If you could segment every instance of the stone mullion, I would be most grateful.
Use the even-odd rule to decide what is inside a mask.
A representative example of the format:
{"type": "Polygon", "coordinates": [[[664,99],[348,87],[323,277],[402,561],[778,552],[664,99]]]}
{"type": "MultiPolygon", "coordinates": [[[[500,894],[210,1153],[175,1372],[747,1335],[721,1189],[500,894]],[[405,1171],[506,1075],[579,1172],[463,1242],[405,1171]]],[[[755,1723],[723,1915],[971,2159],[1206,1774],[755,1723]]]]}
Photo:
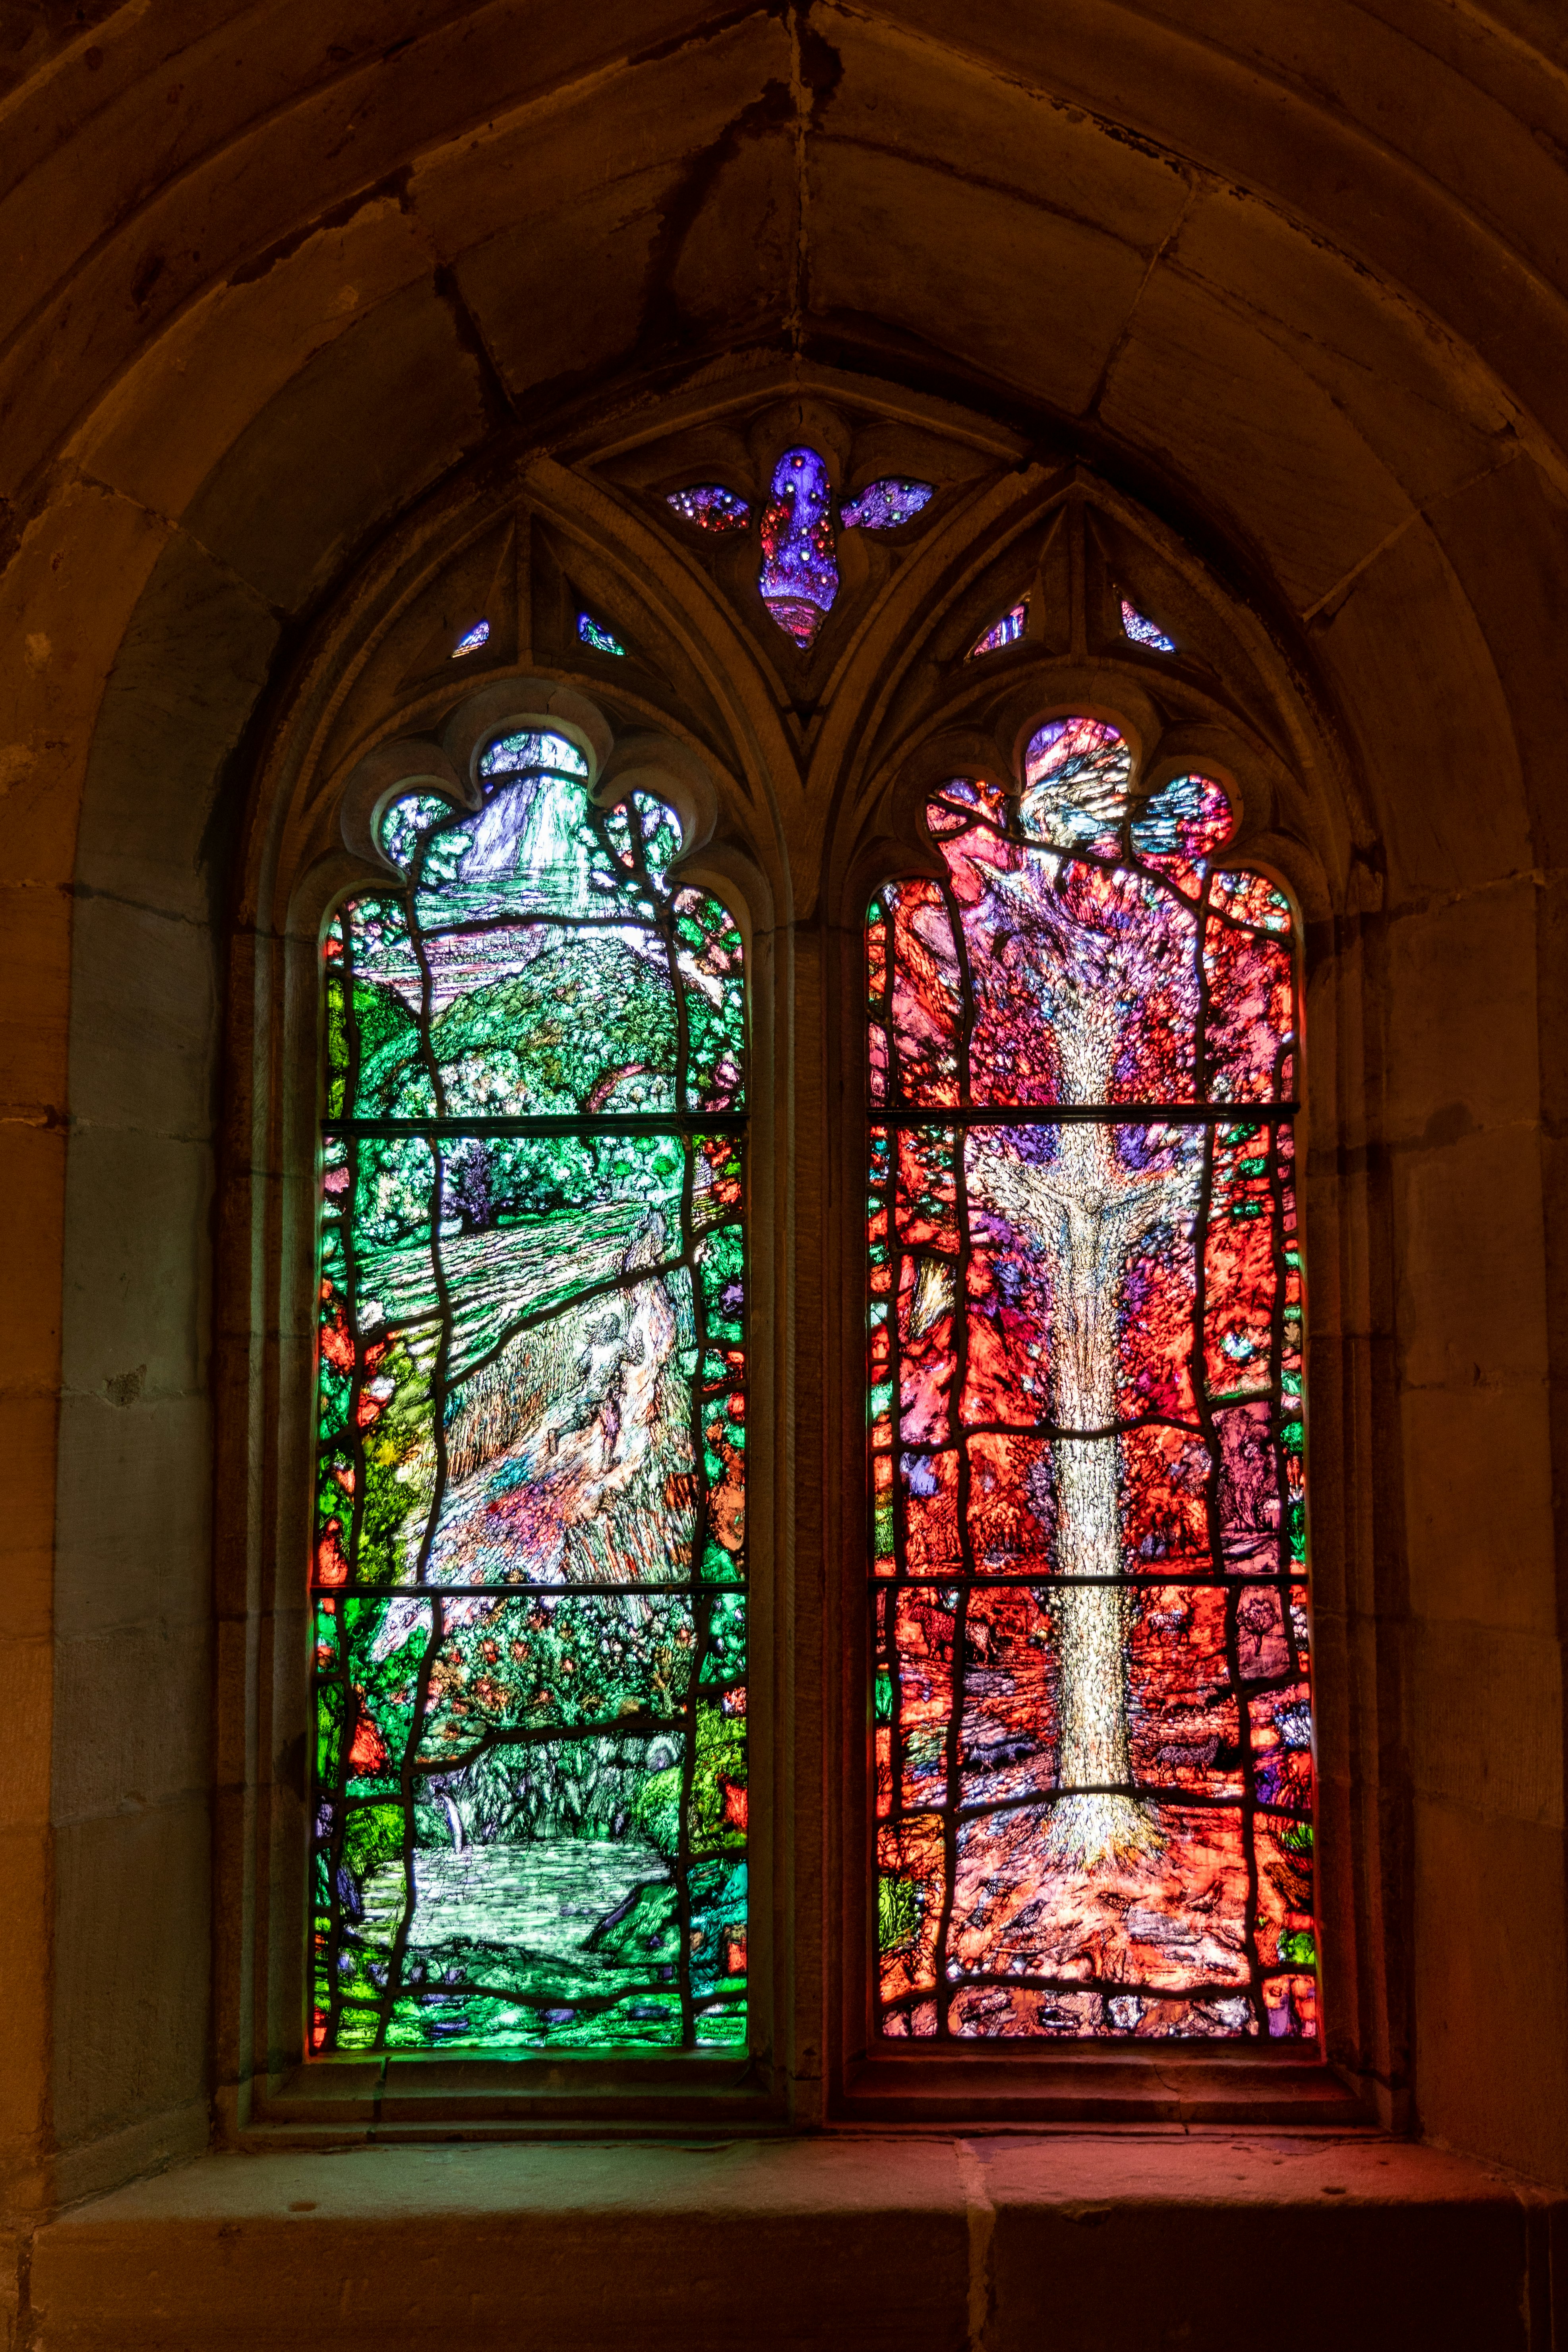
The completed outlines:
{"type": "Polygon", "coordinates": [[[779,1293],[786,1319],[780,1429],[789,1424],[789,1456],[775,1465],[781,1495],[778,1615],[784,1649],[778,1675],[780,1786],[789,1789],[788,1817],[778,1822],[784,1860],[781,1881],[788,1952],[791,2104],[794,2121],[806,2126],[821,2122],[825,2110],[825,2000],[837,1916],[826,1896],[836,1838],[830,1826],[842,1792],[828,1730],[828,1643],[840,1619],[827,1551],[828,1489],[835,1452],[825,1391],[825,1307],[831,1297],[826,1211],[828,1141],[824,971],[827,935],[819,922],[795,923],[781,940],[777,989],[779,1133],[775,1144],[775,1179],[784,1195],[774,1206],[786,1259],[779,1293]]]}

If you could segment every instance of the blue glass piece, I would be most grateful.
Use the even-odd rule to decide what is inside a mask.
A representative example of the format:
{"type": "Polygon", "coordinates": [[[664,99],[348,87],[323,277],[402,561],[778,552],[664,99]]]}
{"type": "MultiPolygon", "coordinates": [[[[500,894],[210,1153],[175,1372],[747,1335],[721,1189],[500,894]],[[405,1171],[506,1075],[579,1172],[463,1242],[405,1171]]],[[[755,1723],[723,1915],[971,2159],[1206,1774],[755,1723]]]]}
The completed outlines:
{"type": "Polygon", "coordinates": [[[1124,597],[1120,604],[1124,632],[1129,640],[1152,650],[1168,654],[1177,651],[1175,642],[1142,614],[1124,597]]]}
{"type": "Polygon", "coordinates": [[[900,527],[923,509],[934,495],[933,484],[899,478],[884,478],[871,483],[840,510],[844,527],[884,530],[900,527]]]}
{"type": "Polygon", "coordinates": [[[587,612],[582,611],[577,615],[577,633],[580,640],[594,650],[609,655],[625,656],[626,649],[610,631],[594,619],[587,612]]]}
{"type": "Polygon", "coordinates": [[[771,499],[760,523],[764,555],[759,581],[761,593],[775,623],[804,650],[809,648],[836,597],[839,583],[832,521],[832,488],[826,462],[816,450],[803,446],[786,451],[779,459],[773,477],[771,499]]]}
{"type": "Polygon", "coordinates": [[[482,617],[476,625],[460,636],[452,650],[451,658],[458,658],[478,650],[487,643],[489,635],[489,623],[482,617]]]}
{"type": "Polygon", "coordinates": [[[1203,869],[1199,864],[1231,836],[1235,820],[1228,797],[1219,783],[1195,773],[1173,778],[1142,805],[1131,826],[1131,844],[1139,858],[1174,873],[1184,886],[1194,885],[1203,869]]]}

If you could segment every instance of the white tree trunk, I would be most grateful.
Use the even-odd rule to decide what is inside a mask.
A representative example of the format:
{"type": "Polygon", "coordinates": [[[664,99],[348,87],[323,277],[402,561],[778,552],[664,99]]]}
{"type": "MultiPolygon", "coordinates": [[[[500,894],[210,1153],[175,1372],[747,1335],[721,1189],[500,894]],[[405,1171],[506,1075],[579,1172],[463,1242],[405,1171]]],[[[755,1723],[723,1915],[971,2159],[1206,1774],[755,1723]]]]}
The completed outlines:
{"type": "MultiPolygon", "coordinates": [[[[1056,1853],[1086,1867],[1110,1857],[1151,1851],[1162,1842],[1150,1811],[1140,1801],[1105,1790],[1131,1780],[1125,1658],[1128,1614],[1125,1587],[1091,1580],[1118,1576],[1123,1568],[1115,1434],[1118,1309],[1122,1276],[1131,1247],[1154,1226],[1193,1212],[1194,1179],[1185,1171],[1142,1176],[1119,1161],[1114,1127],[1099,1121],[1061,1123],[1057,1159],[1044,1165],[986,1151],[976,1153],[972,1173],[997,1208],[1038,1244],[1051,1271],[1048,1407],[1058,1429],[1083,1433],[1056,1438],[1052,1451],[1057,1507],[1056,1566],[1061,1581],[1054,1604],[1058,1654],[1059,1799],[1053,1810],[1051,1841],[1056,1853]]],[[[1066,1100],[1104,1102],[1112,1055],[1103,1001],[1078,999],[1075,1021],[1058,1021],[1066,1100]]]]}

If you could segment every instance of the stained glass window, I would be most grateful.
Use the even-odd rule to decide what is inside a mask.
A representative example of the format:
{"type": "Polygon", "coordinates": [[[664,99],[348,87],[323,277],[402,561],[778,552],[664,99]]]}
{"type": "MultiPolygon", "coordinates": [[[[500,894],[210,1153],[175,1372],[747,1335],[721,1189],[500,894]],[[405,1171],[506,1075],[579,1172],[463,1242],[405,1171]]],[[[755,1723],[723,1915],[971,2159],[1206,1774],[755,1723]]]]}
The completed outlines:
{"type": "Polygon", "coordinates": [[[1024,635],[1027,620],[1028,599],[1026,595],[994,625],[982,634],[972,648],[968,657],[972,659],[1000,649],[1020,639],[1024,635]]]}
{"type": "Polygon", "coordinates": [[[321,1153],[318,1504],[312,1579],[315,1774],[313,2048],[320,2050],[679,2048],[743,2042],[747,1929],[742,1151],[745,1050],[741,937],[723,906],[670,876],[679,835],[668,808],[640,793],[608,811],[591,802],[584,758],[558,734],[506,739],[481,761],[478,810],[416,794],[394,803],[382,839],[405,882],[346,904],[325,940],[326,1097],[321,1153]]]}
{"type": "Polygon", "coordinates": [[[1121,611],[1124,633],[1128,639],[1150,649],[1163,653],[1174,653],[1177,649],[1175,642],[1128,600],[1121,599],[1121,611]]]}
{"type": "Polygon", "coordinates": [[[460,636],[452,649],[452,658],[458,658],[478,650],[487,643],[489,635],[489,623],[482,618],[460,636]]]}
{"type": "Polygon", "coordinates": [[[893,2039],[1314,2036],[1313,1779],[1302,1470],[1302,1296],[1291,1118],[1299,1078],[1291,909],[1265,877],[1214,865],[1233,824],[1225,792],[1197,774],[1135,798],[1126,746],[1110,725],[1078,718],[1044,726],[1030,742],[1021,793],[955,780],[929,806],[946,875],[885,887],[870,907],[869,1401],[879,2031],[893,2039]]]}
{"type": "Polygon", "coordinates": [[[751,512],[747,502],[718,484],[695,485],[668,495],[667,503],[681,519],[711,534],[723,534],[745,529],[751,512]]]}
{"type": "Polygon", "coordinates": [[[594,650],[616,656],[626,656],[626,648],[610,630],[584,610],[577,615],[577,632],[580,641],[594,650]]]}
{"type": "MultiPolygon", "coordinates": [[[[809,650],[836,600],[839,585],[831,479],[826,463],[816,450],[802,446],[783,452],[773,470],[769,499],[759,521],[762,552],[757,588],[771,616],[804,652],[809,650]]],[[[922,511],[935,493],[932,484],[891,476],[873,481],[839,510],[843,526],[879,531],[897,529],[922,511]]],[[[668,494],[667,504],[686,520],[711,533],[744,529],[751,513],[746,502],[718,485],[707,483],[668,494]]]]}
{"type": "Polygon", "coordinates": [[[872,482],[853,500],[843,505],[840,519],[845,527],[883,530],[896,529],[923,510],[935,493],[932,484],[899,478],[887,478],[872,482]]]}
{"type": "Polygon", "coordinates": [[[772,480],[770,501],[762,517],[763,562],[759,578],[760,593],[773,620],[805,650],[809,648],[836,598],[839,582],[833,531],[831,483],[826,463],[816,451],[802,446],[786,451],[778,460],[772,480]]]}

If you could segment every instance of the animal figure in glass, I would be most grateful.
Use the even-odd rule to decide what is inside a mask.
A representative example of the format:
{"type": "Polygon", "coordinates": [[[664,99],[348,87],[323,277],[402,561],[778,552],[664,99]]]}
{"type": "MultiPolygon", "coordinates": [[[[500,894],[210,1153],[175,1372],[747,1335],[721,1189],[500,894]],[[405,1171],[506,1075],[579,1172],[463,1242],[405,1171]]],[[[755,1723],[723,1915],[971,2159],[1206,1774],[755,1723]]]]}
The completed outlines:
{"type": "Polygon", "coordinates": [[[870,915],[869,1367],[880,2025],[892,2038],[1315,2036],[1314,1835],[1302,1444],[1301,1268],[1294,1196],[1297,995],[1289,900],[1263,876],[1215,864],[1235,824],[1226,792],[1195,773],[1135,797],[1127,747],[1105,723],[1079,717],[1036,731],[1018,793],[961,778],[940,791],[927,814],[946,877],[887,886],[870,915]]]}
{"type": "Polygon", "coordinates": [[[745,2038],[746,1891],[744,1016],[742,940],[721,903],[670,876],[680,836],[670,811],[645,793],[596,808],[583,753],[560,734],[504,739],[479,762],[477,810],[414,793],[393,804],[381,838],[405,886],[350,899],[327,931],[316,1542],[314,1546],[313,2048],[323,2052],[468,2049],[557,2052],[736,2045],[745,2038]]]}
{"type": "MultiPolygon", "coordinates": [[[[786,450],[776,462],[760,526],[763,553],[758,580],[759,592],[772,617],[803,651],[809,650],[836,599],[839,584],[831,478],[826,462],[817,451],[804,446],[786,450]]],[[[842,527],[879,532],[898,530],[921,513],[934,495],[934,485],[900,476],[874,479],[839,510],[842,527]]],[[[751,512],[747,502],[717,484],[698,484],[667,495],[667,503],[680,518],[711,535],[744,529],[751,512]]]]}

